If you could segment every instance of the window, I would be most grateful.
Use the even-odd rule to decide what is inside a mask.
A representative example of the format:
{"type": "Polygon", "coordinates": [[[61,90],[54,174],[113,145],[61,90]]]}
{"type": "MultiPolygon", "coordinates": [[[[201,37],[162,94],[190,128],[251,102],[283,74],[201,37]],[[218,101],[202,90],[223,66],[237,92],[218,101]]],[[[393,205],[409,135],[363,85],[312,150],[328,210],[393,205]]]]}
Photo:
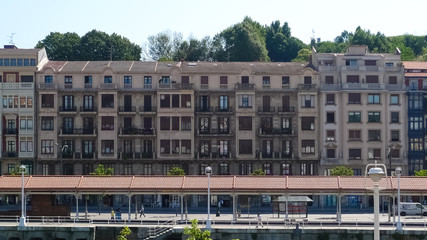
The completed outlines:
{"type": "Polygon", "coordinates": [[[191,154],[191,140],[181,140],[181,154],[191,154]]]}
{"type": "Polygon", "coordinates": [[[334,105],[335,103],[335,94],[326,94],[326,105],[334,105]]]}
{"type": "Polygon", "coordinates": [[[20,129],[23,130],[32,130],[33,128],[33,118],[31,116],[27,116],[27,117],[22,116],[20,119],[20,129]]]}
{"type": "Polygon", "coordinates": [[[84,81],[84,88],[92,88],[92,76],[85,76],[84,81]]]}
{"type": "Polygon", "coordinates": [[[101,140],[101,153],[104,154],[114,154],[114,140],[101,140]]]}
{"type": "Polygon", "coordinates": [[[423,121],[422,117],[409,117],[409,130],[418,130],[422,129],[422,119],[423,121]]]}
{"type": "MultiPolygon", "coordinates": [[[[33,76],[29,76],[21,75],[21,82],[33,82],[33,76]]],[[[0,79],[1,81],[1,76],[0,79]]]]}
{"type": "Polygon", "coordinates": [[[315,140],[302,140],[301,142],[302,150],[301,150],[303,154],[314,154],[315,152],[315,140]]]}
{"type": "Polygon", "coordinates": [[[172,99],[172,108],[179,108],[180,104],[180,95],[178,94],[173,94],[171,95],[172,99]]]}
{"type": "Polygon", "coordinates": [[[248,175],[252,174],[253,170],[253,165],[249,163],[247,164],[244,163],[239,165],[239,174],[242,175],[248,175]]]}
{"type": "Polygon", "coordinates": [[[62,101],[63,99],[63,104],[62,109],[66,111],[75,111],[74,106],[74,96],[72,95],[64,95],[62,101]]]}
{"type": "Polygon", "coordinates": [[[352,122],[361,122],[361,112],[349,112],[348,114],[349,120],[347,121],[352,122]]]}
{"type": "Polygon", "coordinates": [[[239,102],[239,108],[252,108],[252,97],[254,96],[250,95],[240,95],[238,96],[239,102]]]}
{"type": "Polygon", "coordinates": [[[54,130],[54,117],[42,117],[41,120],[41,130],[49,131],[50,130],[54,130]]]}
{"type": "Polygon", "coordinates": [[[336,156],[336,149],[326,149],[326,154],[327,156],[325,157],[330,158],[335,158],[336,156]]]}
{"type": "Polygon", "coordinates": [[[368,112],[368,122],[381,122],[380,112],[368,112]]]}
{"type": "Polygon", "coordinates": [[[352,60],[354,59],[350,60],[346,60],[346,66],[358,66],[357,60],[352,60]]]}
{"type": "Polygon", "coordinates": [[[292,133],[292,118],[282,118],[281,123],[281,127],[282,133],[292,133]]]}
{"type": "Polygon", "coordinates": [[[160,140],[160,153],[165,154],[170,154],[170,141],[169,139],[167,140],[160,140]]]}
{"type": "Polygon", "coordinates": [[[365,60],[365,66],[376,66],[376,60],[365,60]]]}
{"type": "Polygon", "coordinates": [[[228,96],[226,95],[223,95],[219,96],[219,109],[220,111],[224,111],[228,110],[228,96]]]}
{"type": "Polygon", "coordinates": [[[391,95],[390,98],[390,104],[393,105],[398,105],[399,103],[399,95],[391,95]]]}
{"type": "Polygon", "coordinates": [[[53,154],[54,152],[54,145],[53,140],[42,140],[41,143],[41,153],[44,154],[53,154]]]}
{"type": "Polygon", "coordinates": [[[303,175],[314,175],[314,164],[306,163],[301,163],[300,166],[300,174],[303,175]]]}
{"type": "Polygon", "coordinates": [[[292,142],[289,140],[283,140],[282,143],[282,158],[291,158],[292,156],[292,142]]]}
{"type": "Polygon", "coordinates": [[[252,154],[252,140],[239,140],[239,154],[252,154]]]}
{"type": "Polygon", "coordinates": [[[391,123],[399,123],[399,112],[391,112],[391,123]]]}
{"type": "Polygon", "coordinates": [[[410,151],[423,151],[423,138],[411,138],[409,139],[410,147],[410,151]]]}
{"type": "Polygon", "coordinates": [[[179,131],[179,117],[174,117],[176,116],[172,117],[172,130],[175,131],[179,131]]]}
{"type": "Polygon", "coordinates": [[[53,108],[54,106],[54,94],[42,94],[42,98],[41,100],[42,104],[41,104],[43,108],[53,108]]]}
{"type": "MultiPolygon", "coordinates": [[[[101,129],[104,130],[114,130],[114,117],[112,116],[102,116],[101,119],[101,125],[102,123],[101,129]]],[[[128,127],[130,127],[129,125],[128,127]]]]}
{"type": "Polygon", "coordinates": [[[289,85],[290,83],[290,77],[288,76],[282,76],[282,85],[289,85]]]}
{"type": "Polygon", "coordinates": [[[107,84],[111,84],[112,82],[112,76],[104,76],[104,83],[107,84]]]}
{"type": "Polygon", "coordinates": [[[181,117],[181,130],[184,131],[190,131],[191,129],[191,117],[181,117]]]}
{"type": "Polygon", "coordinates": [[[168,117],[164,116],[166,117],[160,117],[160,130],[170,130],[170,117],[168,117]]]}
{"type": "Polygon", "coordinates": [[[152,87],[152,77],[150,76],[144,76],[144,88],[147,89],[151,89],[152,87]]]}
{"type": "Polygon", "coordinates": [[[72,88],[72,76],[65,76],[64,79],[64,87],[67,88],[72,88]]]}
{"type": "Polygon", "coordinates": [[[400,131],[398,130],[391,130],[391,141],[396,141],[396,142],[400,141],[400,131]]]}
{"type": "Polygon", "coordinates": [[[396,149],[391,149],[391,153],[390,153],[392,158],[400,158],[400,149],[398,148],[394,148],[396,149]]]}
{"type": "Polygon", "coordinates": [[[379,81],[378,75],[367,75],[366,78],[366,83],[378,83],[379,81]]]}
{"type": "Polygon", "coordinates": [[[205,174],[206,168],[207,167],[210,165],[206,164],[199,164],[199,174],[201,175],[205,175],[206,173],[205,174]]]}
{"type": "Polygon", "coordinates": [[[229,131],[229,127],[228,125],[229,119],[225,117],[218,117],[218,132],[221,133],[227,133],[228,135],[229,131]]]}
{"type": "Polygon", "coordinates": [[[244,84],[249,84],[249,76],[241,76],[241,83],[244,84]]]}
{"type": "Polygon", "coordinates": [[[199,128],[201,133],[209,133],[210,131],[210,118],[208,117],[201,117],[199,121],[199,128]]]}
{"type": "Polygon", "coordinates": [[[368,159],[371,160],[381,159],[381,149],[368,149],[368,159]]]}
{"type": "Polygon", "coordinates": [[[124,88],[132,88],[132,76],[124,76],[124,88]]]}
{"type": "Polygon", "coordinates": [[[301,98],[301,104],[302,108],[314,108],[314,95],[302,95],[301,98]]]}
{"type": "Polygon", "coordinates": [[[219,175],[228,175],[230,173],[229,170],[229,164],[227,163],[220,163],[219,166],[219,175]]]}
{"type": "Polygon", "coordinates": [[[397,77],[395,76],[389,76],[389,84],[397,84],[397,77]]]}
{"type": "Polygon", "coordinates": [[[335,130],[327,130],[326,133],[326,141],[335,141],[335,130]]]}
{"type": "Polygon", "coordinates": [[[312,83],[312,77],[310,76],[304,76],[304,85],[311,85],[312,83]]]}
{"type": "Polygon", "coordinates": [[[52,84],[53,82],[53,76],[51,75],[47,75],[49,76],[45,76],[45,84],[52,84]]]}
{"type": "Polygon", "coordinates": [[[229,142],[228,140],[220,140],[219,142],[218,140],[219,152],[219,157],[226,157],[228,156],[229,142]]]}
{"type": "Polygon", "coordinates": [[[368,141],[381,141],[381,131],[379,130],[368,130],[368,141]]]}
{"type": "Polygon", "coordinates": [[[191,95],[189,94],[182,94],[181,97],[181,107],[184,108],[191,108],[191,95]]]}
{"type": "Polygon", "coordinates": [[[33,142],[31,137],[21,137],[20,140],[20,152],[33,152],[33,142]]]}
{"type": "Polygon", "coordinates": [[[114,95],[112,94],[102,94],[102,107],[105,108],[114,108],[114,95]]]}
{"type": "Polygon", "coordinates": [[[85,111],[90,110],[94,110],[93,99],[94,97],[91,95],[85,95],[83,98],[83,108],[85,111]]]}
{"type": "Polygon", "coordinates": [[[228,84],[228,77],[226,76],[220,76],[220,85],[225,86],[229,85],[228,84]]]}
{"type": "Polygon", "coordinates": [[[328,84],[333,84],[334,82],[334,76],[325,76],[325,83],[328,84]]]}
{"type": "Polygon", "coordinates": [[[301,117],[301,130],[315,130],[315,124],[314,126],[315,120],[315,118],[313,117],[301,117]]]}
{"type": "Polygon", "coordinates": [[[349,141],[360,141],[361,139],[361,130],[349,130],[349,141]]]}
{"type": "Polygon", "coordinates": [[[281,166],[281,175],[291,175],[292,173],[291,164],[287,163],[282,163],[281,166]]]}
{"type": "Polygon", "coordinates": [[[170,106],[170,95],[168,94],[160,94],[160,107],[163,108],[169,108],[170,106]]]}
{"type": "Polygon", "coordinates": [[[368,104],[380,104],[380,94],[368,94],[368,104]]]}
{"type": "Polygon", "coordinates": [[[188,85],[189,84],[189,80],[190,80],[189,76],[181,76],[181,83],[183,84],[187,84],[188,85]]]}
{"type": "Polygon", "coordinates": [[[200,78],[201,83],[201,87],[203,88],[207,88],[208,86],[209,81],[208,80],[208,76],[201,76],[201,80],[200,78]]]}
{"type": "Polygon", "coordinates": [[[210,145],[211,147],[210,141],[204,140],[202,141],[200,141],[200,157],[209,157],[210,155],[210,145]]]}
{"type": "Polygon", "coordinates": [[[239,117],[239,130],[252,130],[252,117],[239,117]]]}
{"type": "Polygon", "coordinates": [[[272,164],[268,163],[264,163],[263,166],[263,170],[266,175],[270,175],[274,174],[272,172],[272,164]]]}
{"type": "Polygon", "coordinates": [[[326,115],[326,122],[329,123],[335,123],[335,112],[327,112],[326,115]]]}
{"type": "Polygon", "coordinates": [[[361,158],[361,149],[349,149],[349,160],[360,160],[361,158]]]}
{"type": "Polygon", "coordinates": [[[359,75],[347,75],[347,83],[358,83],[360,82],[359,77],[359,75]]]}
{"type": "Polygon", "coordinates": [[[269,88],[270,86],[270,77],[268,76],[263,76],[262,81],[263,88],[269,88]]]}
{"type": "Polygon", "coordinates": [[[360,93],[349,93],[348,96],[348,104],[360,104],[361,102],[361,97],[360,93]]]}
{"type": "Polygon", "coordinates": [[[93,158],[93,150],[94,142],[91,140],[83,140],[82,143],[82,147],[83,151],[82,156],[84,158],[93,158]]]}
{"type": "Polygon", "coordinates": [[[160,83],[166,84],[170,84],[170,76],[162,76],[162,77],[159,82],[160,83]]]}

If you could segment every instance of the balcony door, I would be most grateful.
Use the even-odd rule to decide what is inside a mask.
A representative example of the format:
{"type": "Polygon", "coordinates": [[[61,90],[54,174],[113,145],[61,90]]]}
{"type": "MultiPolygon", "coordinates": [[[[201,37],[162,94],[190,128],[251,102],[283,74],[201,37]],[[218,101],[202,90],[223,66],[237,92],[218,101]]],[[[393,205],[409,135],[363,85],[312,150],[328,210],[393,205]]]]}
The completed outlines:
{"type": "Polygon", "coordinates": [[[151,95],[144,95],[144,110],[145,112],[152,111],[152,106],[151,95]]]}
{"type": "Polygon", "coordinates": [[[124,109],[127,113],[128,112],[132,111],[132,96],[130,95],[125,95],[124,98],[124,109]]]}
{"type": "Polygon", "coordinates": [[[270,112],[270,96],[268,95],[264,96],[263,97],[263,112],[270,112]]]}

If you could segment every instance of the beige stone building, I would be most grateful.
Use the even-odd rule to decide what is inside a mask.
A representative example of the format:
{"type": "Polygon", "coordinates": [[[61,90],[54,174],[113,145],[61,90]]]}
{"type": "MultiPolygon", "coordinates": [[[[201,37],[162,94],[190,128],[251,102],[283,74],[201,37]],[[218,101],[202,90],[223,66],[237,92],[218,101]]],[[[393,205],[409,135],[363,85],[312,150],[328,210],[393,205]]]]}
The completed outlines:
{"type": "Polygon", "coordinates": [[[366,46],[350,46],[345,53],[318,53],[313,49],[313,64],[318,68],[320,75],[321,92],[319,105],[321,130],[320,135],[321,153],[319,174],[329,174],[329,170],[335,166],[344,165],[353,169],[356,175],[364,175],[366,164],[375,162],[384,163],[387,167],[389,172],[399,166],[407,173],[407,111],[406,88],[403,76],[404,72],[398,48],[394,54],[369,53],[366,46]]]}
{"type": "Polygon", "coordinates": [[[261,167],[268,174],[317,174],[320,155],[319,140],[320,118],[319,114],[320,95],[319,91],[320,77],[313,66],[300,63],[265,63],[149,62],[129,61],[69,62],[49,61],[37,73],[37,120],[38,136],[37,155],[38,163],[37,174],[89,174],[99,163],[114,168],[115,174],[166,174],[173,166],[180,166],[189,174],[203,174],[206,166],[211,165],[215,174],[249,174],[261,167]]]}

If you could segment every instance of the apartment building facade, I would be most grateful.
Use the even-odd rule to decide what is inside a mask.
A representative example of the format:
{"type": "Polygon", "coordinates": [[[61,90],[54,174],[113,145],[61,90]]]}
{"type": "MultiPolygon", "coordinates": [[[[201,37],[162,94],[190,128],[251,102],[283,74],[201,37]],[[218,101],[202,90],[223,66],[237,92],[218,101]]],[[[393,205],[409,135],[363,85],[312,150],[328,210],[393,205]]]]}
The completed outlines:
{"type": "Polygon", "coordinates": [[[0,120],[1,124],[0,133],[1,145],[0,149],[1,155],[1,173],[18,173],[20,165],[25,165],[27,173],[34,174],[37,141],[36,140],[36,130],[35,126],[36,122],[34,81],[35,83],[35,74],[39,66],[43,65],[47,60],[45,49],[18,49],[13,45],[6,45],[4,49],[0,49],[0,81],[1,83],[0,94],[2,98],[2,103],[0,107],[0,120]]]}
{"type": "Polygon", "coordinates": [[[212,166],[215,174],[250,174],[256,169],[262,168],[267,174],[316,174],[319,161],[318,140],[319,121],[318,117],[319,75],[311,65],[296,63],[251,63],[123,62],[67,62],[49,61],[37,73],[37,94],[38,142],[37,156],[39,165],[36,174],[89,174],[99,164],[114,168],[116,174],[166,174],[174,166],[182,167],[188,174],[203,174],[206,166],[212,166]]]}
{"type": "Polygon", "coordinates": [[[405,83],[407,86],[407,97],[408,111],[407,115],[408,123],[407,127],[408,129],[408,162],[409,174],[412,175],[417,171],[427,168],[426,154],[425,150],[427,145],[426,139],[427,99],[427,62],[403,62],[405,69],[405,83]]]}
{"type": "Polygon", "coordinates": [[[366,46],[350,46],[345,53],[317,53],[313,48],[313,64],[318,68],[320,75],[321,92],[320,97],[320,122],[322,126],[320,136],[321,152],[319,174],[328,175],[331,168],[343,165],[352,168],[357,176],[365,174],[365,166],[370,163],[381,163],[387,166],[389,174],[397,167],[402,167],[405,174],[408,172],[407,155],[408,146],[406,141],[407,131],[406,114],[407,110],[405,81],[403,76],[404,70],[398,49],[394,54],[369,53],[366,46]]]}

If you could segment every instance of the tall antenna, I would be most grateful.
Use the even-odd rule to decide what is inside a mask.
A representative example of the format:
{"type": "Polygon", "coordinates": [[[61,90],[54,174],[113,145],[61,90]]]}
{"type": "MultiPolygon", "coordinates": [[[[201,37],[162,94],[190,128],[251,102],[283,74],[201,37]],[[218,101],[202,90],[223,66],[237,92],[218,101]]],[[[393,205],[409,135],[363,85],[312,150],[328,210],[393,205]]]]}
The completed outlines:
{"type": "Polygon", "coordinates": [[[9,44],[14,45],[13,38],[16,33],[12,33],[9,37],[8,35],[9,39],[10,37],[9,44]]]}

